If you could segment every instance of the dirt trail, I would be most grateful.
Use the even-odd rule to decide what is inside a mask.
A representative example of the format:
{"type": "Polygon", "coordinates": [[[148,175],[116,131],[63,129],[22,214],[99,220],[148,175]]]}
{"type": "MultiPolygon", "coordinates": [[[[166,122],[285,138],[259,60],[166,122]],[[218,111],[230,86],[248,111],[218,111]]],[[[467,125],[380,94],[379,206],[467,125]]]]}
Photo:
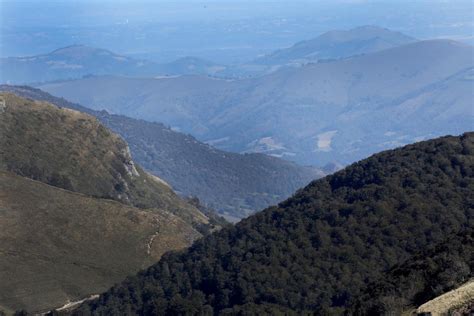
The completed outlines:
{"type": "Polygon", "coordinates": [[[150,255],[151,255],[152,246],[154,239],[158,236],[160,232],[158,231],[156,231],[150,238],[147,244],[147,254],[150,255]]]}
{"type": "Polygon", "coordinates": [[[85,298],[81,300],[70,302],[67,303],[61,307],[56,309],[58,311],[60,311],[69,310],[78,306],[86,301],[92,300],[98,298],[99,296],[97,293],[96,295],[92,295],[89,297],[85,298]]]}

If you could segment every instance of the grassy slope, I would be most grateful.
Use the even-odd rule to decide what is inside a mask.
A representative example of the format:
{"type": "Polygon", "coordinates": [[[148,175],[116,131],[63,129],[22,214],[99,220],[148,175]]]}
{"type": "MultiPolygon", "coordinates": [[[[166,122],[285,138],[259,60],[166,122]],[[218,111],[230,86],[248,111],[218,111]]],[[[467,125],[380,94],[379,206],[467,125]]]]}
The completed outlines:
{"type": "Polygon", "coordinates": [[[69,109],[61,109],[48,103],[29,100],[7,93],[1,93],[0,97],[6,101],[6,109],[0,116],[0,169],[9,171],[59,187],[97,197],[109,198],[142,208],[162,208],[172,212],[197,226],[207,224],[209,219],[198,210],[181,199],[163,182],[145,172],[133,163],[126,143],[120,138],[102,125],[92,116],[69,109]]]}
{"type": "Polygon", "coordinates": [[[41,310],[61,306],[68,300],[73,300],[102,291],[131,273],[144,268],[156,261],[167,250],[184,248],[200,235],[181,219],[176,216],[161,210],[145,211],[114,201],[89,197],[85,195],[68,191],[6,172],[0,171],[0,281],[0,304],[12,310],[24,309],[31,310],[41,310]],[[155,233],[158,233],[148,250],[148,244],[155,233]]]}

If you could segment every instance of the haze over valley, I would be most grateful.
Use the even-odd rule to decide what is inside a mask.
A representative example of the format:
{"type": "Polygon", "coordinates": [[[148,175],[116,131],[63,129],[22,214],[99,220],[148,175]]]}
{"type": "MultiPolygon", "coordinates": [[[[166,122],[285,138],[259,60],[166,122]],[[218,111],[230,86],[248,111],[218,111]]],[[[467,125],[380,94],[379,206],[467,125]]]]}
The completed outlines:
{"type": "Polygon", "coordinates": [[[378,151],[448,133],[459,133],[471,127],[473,118],[472,104],[473,92],[472,68],[474,64],[472,46],[449,40],[430,40],[413,42],[381,51],[328,62],[311,63],[300,67],[285,68],[264,76],[248,79],[227,80],[201,76],[182,76],[170,78],[129,78],[114,76],[100,76],[61,82],[39,84],[39,88],[58,96],[101,110],[147,120],[162,122],[176,130],[192,134],[197,138],[221,149],[236,152],[261,152],[302,164],[322,167],[328,163],[347,164],[378,151]]]}

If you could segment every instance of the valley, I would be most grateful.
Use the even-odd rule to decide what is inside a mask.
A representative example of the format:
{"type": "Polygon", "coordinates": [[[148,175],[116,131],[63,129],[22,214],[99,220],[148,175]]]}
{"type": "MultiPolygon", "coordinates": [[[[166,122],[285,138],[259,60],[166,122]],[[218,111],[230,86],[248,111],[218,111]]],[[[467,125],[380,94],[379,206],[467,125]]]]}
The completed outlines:
{"type": "Polygon", "coordinates": [[[457,134],[470,129],[473,117],[472,106],[473,91],[472,70],[474,65],[472,46],[448,40],[417,41],[416,42],[377,52],[333,62],[310,64],[297,68],[282,69],[266,76],[251,79],[229,80],[195,76],[157,79],[131,78],[105,76],[39,85],[41,89],[50,93],[93,108],[145,120],[161,122],[176,130],[194,135],[198,140],[210,142],[219,149],[236,152],[259,152],[279,157],[305,165],[323,166],[328,163],[348,164],[376,152],[420,140],[447,134],[457,134]],[[322,144],[318,140],[328,136],[322,144]]]}

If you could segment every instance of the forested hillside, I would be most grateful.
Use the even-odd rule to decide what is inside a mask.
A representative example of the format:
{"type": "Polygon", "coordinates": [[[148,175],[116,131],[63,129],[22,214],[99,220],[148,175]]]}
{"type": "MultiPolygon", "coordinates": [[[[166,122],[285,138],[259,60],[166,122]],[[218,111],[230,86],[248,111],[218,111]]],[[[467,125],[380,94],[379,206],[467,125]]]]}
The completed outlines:
{"type": "Polygon", "coordinates": [[[453,234],[440,243],[429,247],[406,261],[392,268],[377,281],[368,285],[363,294],[354,301],[351,312],[357,315],[381,315],[391,312],[397,314],[413,309],[434,298],[461,285],[474,276],[474,227],[470,226],[469,228],[457,234],[453,234]]]}
{"type": "Polygon", "coordinates": [[[354,298],[358,297],[368,284],[382,278],[386,270],[431,246],[443,241],[449,236],[474,225],[474,133],[467,133],[461,136],[448,136],[380,153],[354,164],[331,176],[315,181],[288,200],[198,241],[185,252],[167,254],[155,265],[109,290],[98,299],[84,305],[74,313],[78,315],[102,314],[149,315],[192,314],[235,314],[246,311],[252,314],[312,312],[319,314],[341,314],[349,307],[354,298]]]}

